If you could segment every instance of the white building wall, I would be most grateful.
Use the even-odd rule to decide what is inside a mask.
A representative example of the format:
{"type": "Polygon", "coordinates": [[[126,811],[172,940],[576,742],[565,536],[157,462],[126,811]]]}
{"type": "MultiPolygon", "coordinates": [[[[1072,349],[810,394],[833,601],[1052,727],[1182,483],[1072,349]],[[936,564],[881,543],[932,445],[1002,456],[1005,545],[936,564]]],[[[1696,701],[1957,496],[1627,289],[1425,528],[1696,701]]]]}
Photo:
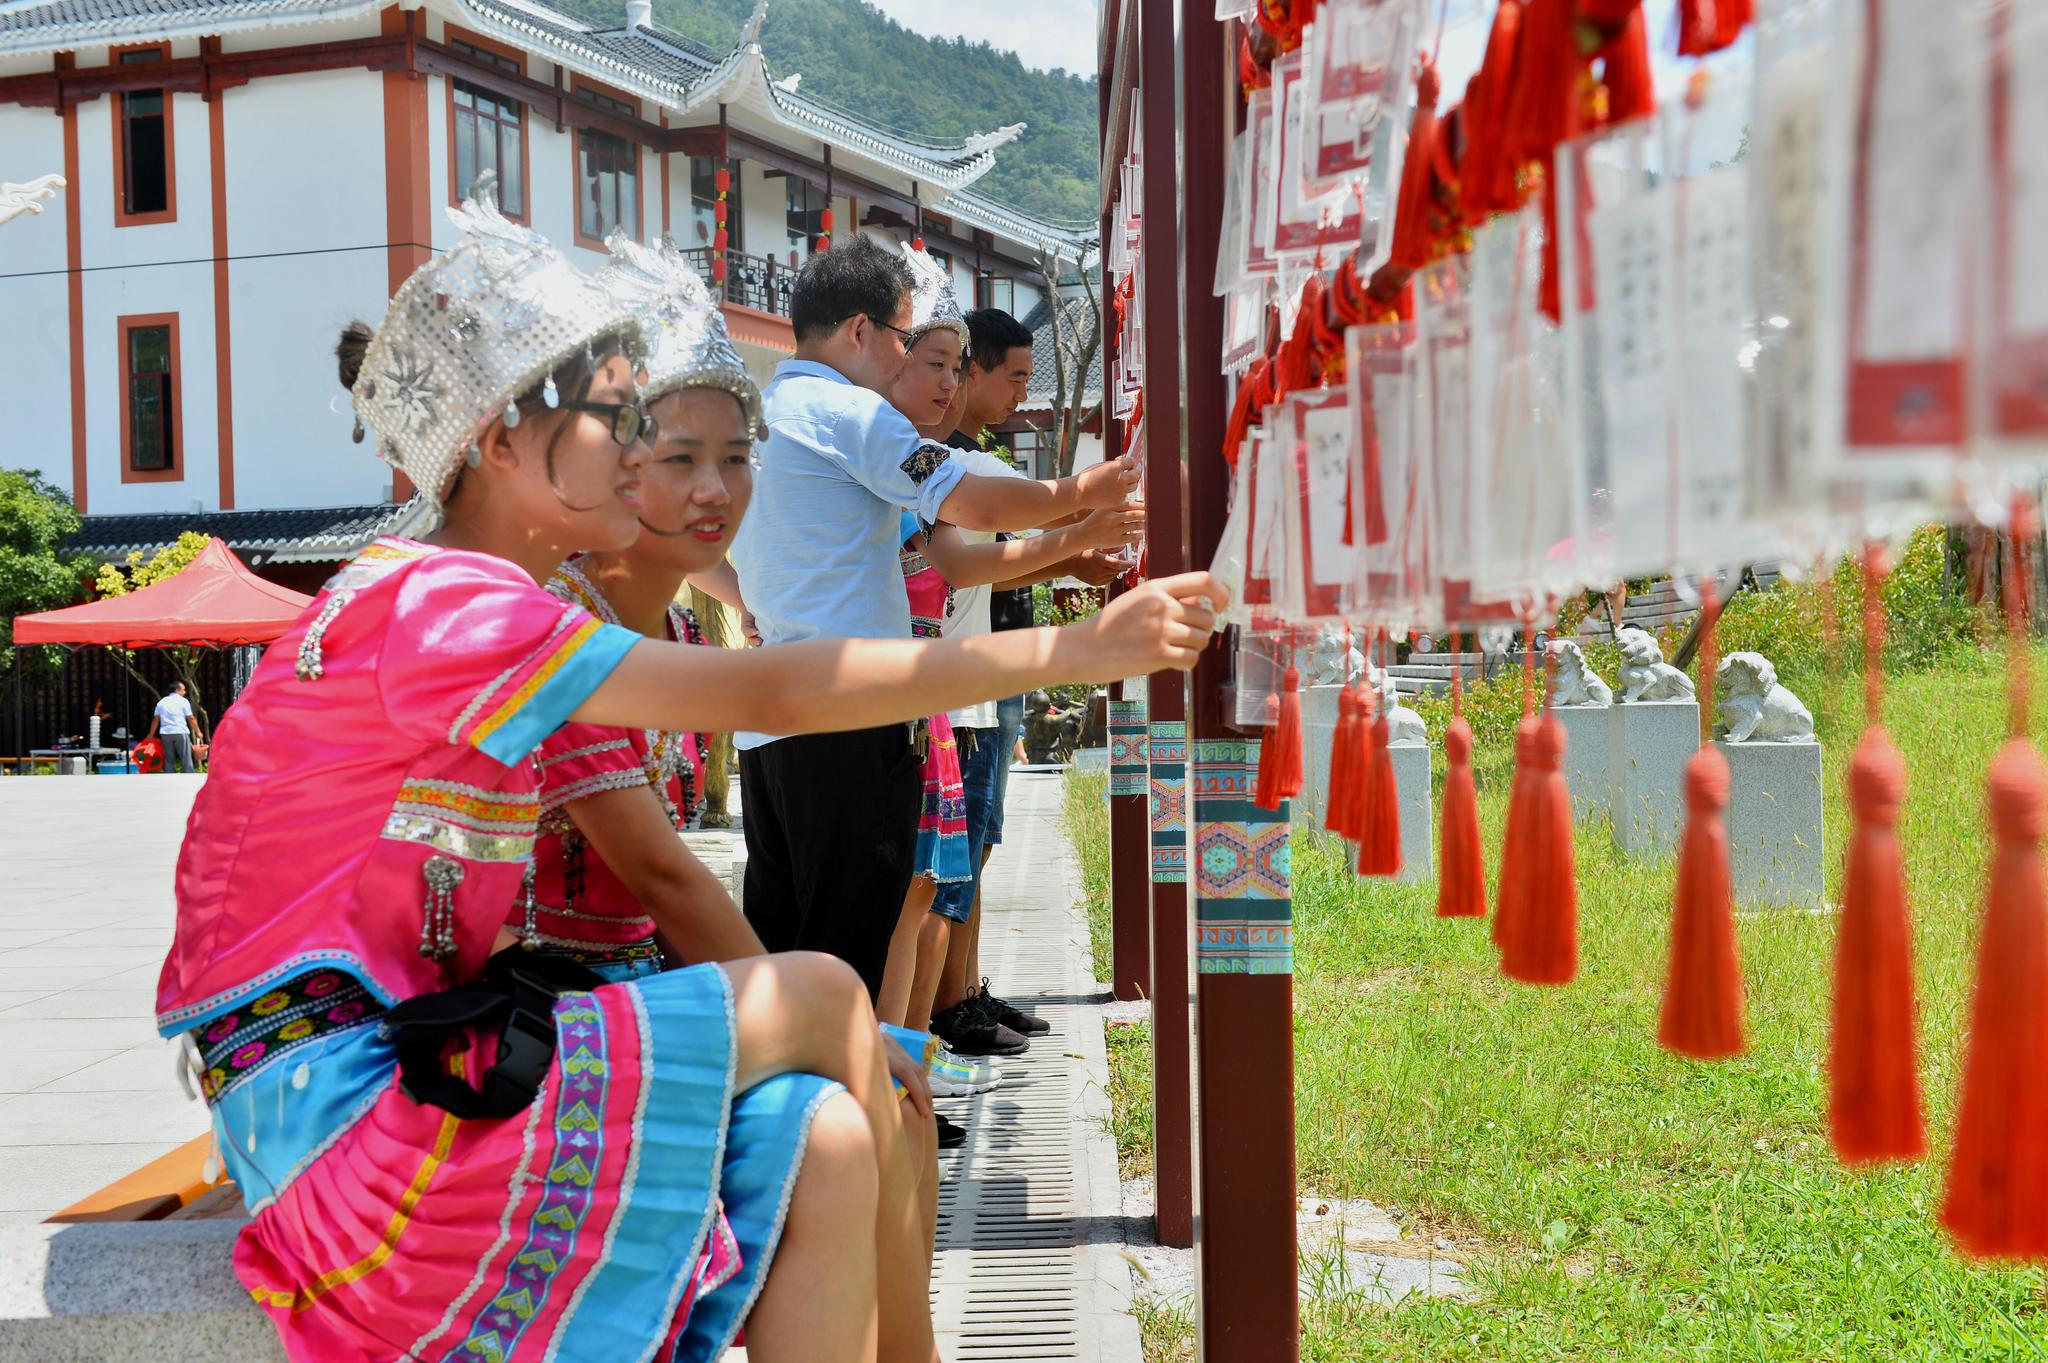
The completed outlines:
{"type": "MultiPolygon", "coordinates": [[[[66,225],[67,199],[62,189],[40,215],[23,215],[0,227],[0,389],[0,467],[35,470],[67,491],[72,490],[66,225]]],[[[20,182],[63,170],[63,122],[49,110],[0,105],[0,147],[7,148],[7,164],[0,175],[20,182]]]]}
{"type": "MultiPolygon", "coordinates": [[[[743,250],[748,254],[770,258],[781,264],[789,265],[791,250],[787,234],[787,189],[782,178],[768,178],[765,167],[756,162],[742,161],[739,165],[743,199],[744,231],[743,250]]],[[[806,253],[799,251],[796,263],[800,264],[806,253]]]]}
{"type": "MultiPolygon", "coordinates": [[[[351,443],[352,421],[332,353],[340,328],[352,319],[380,322],[388,302],[388,263],[383,155],[383,92],[381,75],[356,69],[253,82],[225,92],[226,195],[230,208],[229,245],[237,506],[243,508],[364,504],[385,498],[391,474],[369,443],[351,443]]],[[[191,376],[192,333],[187,331],[187,410],[213,402],[213,389],[195,390],[191,376]]],[[[202,339],[209,355],[214,341],[209,328],[202,339]]]]}

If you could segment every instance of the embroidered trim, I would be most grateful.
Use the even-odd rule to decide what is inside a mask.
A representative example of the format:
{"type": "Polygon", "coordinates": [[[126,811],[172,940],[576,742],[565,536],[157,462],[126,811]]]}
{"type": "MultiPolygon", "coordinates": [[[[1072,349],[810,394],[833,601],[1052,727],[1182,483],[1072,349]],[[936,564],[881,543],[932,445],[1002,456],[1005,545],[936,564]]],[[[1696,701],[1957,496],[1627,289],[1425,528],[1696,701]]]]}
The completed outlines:
{"type": "Polygon", "coordinates": [[[338,966],[362,980],[380,1002],[389,1007],[396,997],[378,985],[368,972],[366,966],[351,953],[319,951],[298,954],[234,987],[220,991],[206,999],[172,1011],[158,1014],[157,1023],[160,1034],[171,1036],[182,1030],[176,1024],[203,1022],[216,1011],[235,1006],[240,1000],[254,995],[274,982],[319,965],[338,966]]]}
{"type": "Polygon", "coordinates": [[[613,790],[634,788],[648,783],[648,773],[637,765],[631,768],[597,773],[570,783],[548,789],[545,793],[544,812],[553,813],[576,801],[613,790]]]}
{"type": "Polygon", "coordinates": [[[514,718],[605,625],[580,612],[576,612],[577,625],[572,634],[487,718],[480,722],[470,734],[470,745],[482,750],[491,735],[514,718]]]}
{"type": "Polygon", "coordinates": [[[513,862],[530,858],[539,823],[539,795],[534,792],[503,792],[443,780],[417,779],[403,783],[380,836],[425,845],[455,857],[484,862],[513,862]]]}
{"type": "Polygon", "coordinates": [[[488,1251],[479,1259],[476,1271],[461,1293],[450,1302],[439,1322],[411,1346],[403,1357],[402,1363],[421,1363],[422,1354],[436,1341],[452,1329],[458,1316],[482,1287],[493,1263],[511,1241],[513,1214],[531,1177],[530,1171],[537,1146],[536,1135],[543,1104],[537,1101],[530,1105],[522,1136],[522,1154],[508,1181],[506,1196],[499,1220],[499,1234],[488,1251]]]}
{"type": "Polygon", "coordinates": [[[521,938],[529,947],[553,956],[564,956],[586,965],[613,964],[632,964],[644,961],[661,959],[661,952],[653,937],[651,919],[622,919],[614,921],[636,925],[642,921],[648,924],[649,935],[639,940],[615,943],[568,938],[536,931],[521,938]]]}
{"type": "Polygon", "coordinates": [[[539,759],[539,765],[544,769],[560,763],[609,751],[630,750],[632,746],[628,739],[622,737],[590,744],[539,759]]]}
{"type": "Polygon", "coordinates": [[[389,815],[381,831],[382,837],[431,847],[437,851],[463,860],[496,863],[522,862],[531,859],[537,829],[523,834],[502,834],[477,831],[441,818],[395,811],[389,815]]]}
{"type": "Polygon", "coordinates": [[[542,643],[518,663],[503,672],[469,702],[451,725],[447,739],[450,744],[460,744],[462,731],[494,696],[516,675],[555,646],[556,637],[580,621],[587,619],[587,615],[572,608],[565,608],[561,616],[542,643]]]}
{"type": "Polygon", "coordinates": [[[241,1008],[206,1025],[197,1039],[202,1058],[201,1089],[209,1105],[217,1101],[267,1063],[306,1043],[360,1025],[386,1011],[362,983],[340,971],[324,968],[296,976],[241,1008]]]}

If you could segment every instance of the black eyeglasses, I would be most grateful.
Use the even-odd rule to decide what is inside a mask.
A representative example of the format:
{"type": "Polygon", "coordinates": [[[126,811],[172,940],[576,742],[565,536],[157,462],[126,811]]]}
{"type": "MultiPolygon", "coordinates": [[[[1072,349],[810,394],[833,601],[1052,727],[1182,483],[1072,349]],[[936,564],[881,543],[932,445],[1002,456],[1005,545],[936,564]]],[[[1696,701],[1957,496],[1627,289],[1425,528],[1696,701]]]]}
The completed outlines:
{"type": "Polygon", "coordinates": [[[604,403],[576,400],[564,400],[558,405],[564,410],[608,414],[611,438],[621,446],[628,446],[642,438],[651,446],[657,438],[658,427],[654,418],[643,407],[628,403],[604,403]]]}
{"type": "Polygon", "coordinates": [[[877,326],[895,334],[900,338],[903,352],[907,355],[916,338],[913,332],[893,325],[879,318],[871,317],[877,326]]]}

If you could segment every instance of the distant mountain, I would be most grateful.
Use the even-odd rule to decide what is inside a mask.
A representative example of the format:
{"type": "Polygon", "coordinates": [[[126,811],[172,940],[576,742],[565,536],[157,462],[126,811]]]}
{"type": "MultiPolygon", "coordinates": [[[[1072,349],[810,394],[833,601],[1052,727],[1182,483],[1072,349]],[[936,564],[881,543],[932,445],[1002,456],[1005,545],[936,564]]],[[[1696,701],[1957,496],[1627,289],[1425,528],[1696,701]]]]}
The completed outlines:
{"type": "MultiPolygon", "coordinates": [[[[1078,223],[1094,219],[1097,210],[1098,102],[1096,77],[1029,69],[1013,54],[979,43],[919,36],[860,0],[771,0],[760,40],[775,79],[801,73],[801,92],[888,129],[929,140],[952,140],[1020,121],[1029,126],[1019,140],[998,151],[995,168],[975,185],[976,192],[1041,218],[1078,223]]],[[[656,25],[723,50],[732,46],[753,6],[753,0],[653,0],[656,25]]],[[[624,0],[552,0],[558,7],[591,23],[616,26],[621,20],[624,0]]]]}

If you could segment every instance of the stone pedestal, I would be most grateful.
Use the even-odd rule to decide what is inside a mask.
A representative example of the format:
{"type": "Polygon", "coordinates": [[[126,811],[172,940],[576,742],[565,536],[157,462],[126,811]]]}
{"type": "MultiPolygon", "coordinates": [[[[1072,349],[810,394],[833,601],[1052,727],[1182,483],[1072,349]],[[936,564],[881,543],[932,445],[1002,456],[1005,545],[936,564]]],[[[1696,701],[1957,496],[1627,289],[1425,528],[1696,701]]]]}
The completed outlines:
{"type": "Polygon", "coordinates": [[[1435,840],[1433,827],[1430,747],[1426,744],[1412,742],[1389,745],[1397,783],[1403,867],[1397,879],[1400,883],[1428,883],[1434,880],[1433,857],[1435,840]]]}
{"type": "Polygon", "coordinates": [[[1293,802],[1295,821],[1305,827],[1321,830],[1328,804],[1331,750],[1339,715],[1339,699],[1344,688],[1339,685],[1302,687],[1304,759],[1304,784],[1301,793],[1293,802]]]}
{"type": "Polygon", "coordinates": [[[1725,820],[1731,849],[1733,894],[1736,907],[1819,907],[1823,901],[1825,872],[1822,760],[1817,742],[1716,742],[1731,771],[1731,794],[1725,820]]]}
{"type": "Polygon", "coordinates": [[[1607,706],[1556,706],[1552,712],[1562,724],[1567,737],[1563,768],[1571,793],[1574,821],[1581,821],[1609,811],[1610,724],[1607,706]]]}
{"type": "Polygon", "coordinates": [[[1699,710],[1695,700],[1617,703],[1608,708],[1608,806],[1617,845],[1630,852],[1666,852],[1675,850],[1682,832],[1684,813],[1682,790],[1684,766],[1699,746],[1699,710]]]}

